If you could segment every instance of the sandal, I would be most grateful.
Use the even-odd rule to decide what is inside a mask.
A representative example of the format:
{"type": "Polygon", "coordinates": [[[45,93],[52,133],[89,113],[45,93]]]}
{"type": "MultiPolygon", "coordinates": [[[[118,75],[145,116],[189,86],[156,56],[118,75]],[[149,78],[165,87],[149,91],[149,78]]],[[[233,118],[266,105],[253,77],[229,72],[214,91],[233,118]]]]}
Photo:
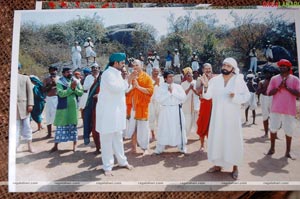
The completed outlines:
{"type": "Polygon", "coordinates": [[[207,173],[210,173],[221,172],[222,168],[223,167],[216,166],[211,167],[208,171],[207,169],[207,173]]]}
{"type": "Polygon", "coordinates": [[[239,179],[238,178],[238,170],[236,170],[232,172],[232,178],[235,180],[239,179]]]}

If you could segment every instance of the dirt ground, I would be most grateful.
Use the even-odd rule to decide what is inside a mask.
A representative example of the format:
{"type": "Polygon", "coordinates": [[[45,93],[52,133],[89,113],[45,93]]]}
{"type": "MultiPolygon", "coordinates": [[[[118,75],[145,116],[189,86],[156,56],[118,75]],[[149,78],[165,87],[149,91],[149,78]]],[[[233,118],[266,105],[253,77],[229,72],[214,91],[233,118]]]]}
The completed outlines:
{"type": "MultiPolygon", "coordinates": [[[[300,119],[297,120],[297,126],[293,140],[292,147],[292,154],[297,160],[288,159],[284,157],[285,149],[285,136],[282,130],[278,131],[279,140],[276,141],[276,152],[273,156],[265,155],[269,148],[270,142],[267,138],[260,138],[264,133],[263,129],[261,111],[260,107],[257,108],[256,125],[248,124],[243,124],[244,148],[244,162],[239,168],[239,179],[235,182],[231,176],[230,169],[220,173],[206,173],[207,169],[213,166],[207,159],[207,152],[199,152],[200,142],[197,135],[193,135],[189,137],[188,148],[188,153],[184,155],[178,152],[176,148],[169,147],[163,154],[157,155],[153,153],[155,146],[155,141],[150,144],[150,154],[145,156],[141,154],[135,154],[130,151],[131,144],[129,140],[124,141],[124,146],[126,155],[130,164],[134,165],[134,169],[130,171],[116,166],[113,170],[113,176],[109,177],[105,176],[102,170],[101,154],[94,154],[95,147],[92,141],[88,146],[84,145],[82,137],[83,131],[81,118],[79,121],[79,137],[77,151],[72,152],[72,142],[64,143],[59,144],[59,152],[49,153],[53,145],[53,138],[45,139],[46,134],[46,128],[39,132],[33,134],[33,146],[36,153],[29,153],[25,144],[21,145],[21,152],[16,153],[16,164],[9,165],[11,169],[15,169],[15,176],[16,183],[11,186],[11,190],[23,192],[32,191],[49,191],[53,192],[62,191],[70,192],[79,191],[188,191],[211,190],[292,190],[299,189],[300,181],[299,165],[300,153],[300,144],[299,140],[300,136],[300,119]]],[[[36,130],[36,124],[32,123],[33,130],[36,130]]],[[[249,120],[252,121],[251,112],[249,111],[249,120]]],[[[244,122],[244,110],[242,110],[242,119],[244,122]]]]}

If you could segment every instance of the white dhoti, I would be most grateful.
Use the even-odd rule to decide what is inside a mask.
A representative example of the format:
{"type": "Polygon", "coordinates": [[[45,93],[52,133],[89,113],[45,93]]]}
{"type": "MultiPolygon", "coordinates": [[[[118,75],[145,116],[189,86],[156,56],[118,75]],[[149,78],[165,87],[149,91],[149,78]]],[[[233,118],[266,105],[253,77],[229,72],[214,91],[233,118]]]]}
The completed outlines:
{"type": "Polygon", "coordinates": [[[137,132],[137,142],[140,147],[145,150],[147,150],[149,147],[150,134],[149,121],[143,121],[134,119],[135,113],[136,112],[132,110],[131,113],[131,117],[129,120],[128,129],[125,137],[130,139],[135,131],[137,132]]]}
{"type": "Polygon", "coordinates": [[[248,106],[250,110],[255,110],[257,107],[257,101],[256,94],[252,92],[250,92],[250,100],[249,98],[248,102],[245,103],[245,108],[248,108],[248,106]]]}
{"type": "Polygon", "coordinates": [[[27,117],[27,118],[19,120],[16,121],[16,146],[20,145],[19,144],[20,136],[25,140],[27,141],[31,141],[32,139],[32,130],[30,124],[30,117],[27,117]]]}
{"type": "Polygon", "coordinates": [[[193,111],[192,113],[186,114],[185,112],[184,116],[185,114],[186,130],[186,134],[188,138],[191,135],[196,135],[197,127],[198,111],[193,111]]]}
{"type": "Polygon", "coordinates": [[[122,136],[122,132],[113,132],[115,133],[104,134],[100,133],[101,147],[101,151],[103,166],[103,170],[106,171],[111,171],[114,165],[114,155],[116,156],[119,166],[124,166],[128,165],[127,159],[124,152],[123,140],[122,136]]]}
{"type": "Polygon", "coordinates": [[[47,125],[50,125],[54,123],[55,116],[57,107],[58,100],[57,96],[47,96],[45,100],[46,102],[45,107],[46,117],[46,121],[47,125]]]}
{"type": "Polygon", "coordinates": [[[267,96],[262,94],[260,97],[261,107],[262,111],[262,115],[263,121],[265,121],[269,119],[270,115],[271,106],[272,102],[272,96],[267,96]]]}
{"type": "Polygon", "coordinates": [[[149,105],[149,128],[152,130],[156,132],[157,130],[158,120],[160,107],[159,103],[154,100],[152,100],[149,105]]]}
{"type": "Polygon", "coordinates": [[[96,57],[96,54],[92,48],[92,46],[91,48],[90,46],[86,48],[86,55],[87,59],[89,57],[96,57]]]}

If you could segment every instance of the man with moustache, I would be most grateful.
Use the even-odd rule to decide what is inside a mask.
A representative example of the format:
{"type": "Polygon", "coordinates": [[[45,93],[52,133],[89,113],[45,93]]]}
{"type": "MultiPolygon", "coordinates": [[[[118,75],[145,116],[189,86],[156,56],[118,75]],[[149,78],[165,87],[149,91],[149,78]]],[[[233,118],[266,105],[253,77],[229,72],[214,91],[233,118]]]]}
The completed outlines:
{"type": "Polygon", "coordinates": [[[271,145],[267,155],[271,155],[275,153],[275,142],[278,130],[280,129],[281,125],[286,135],[286,148],[285,157],[289,158],[294,159],[290,154],[291,147],[292,137],[296,122],[296,98],[300,96],[300,84],[299,80],[296,76],[292,75],[292,66],[291,62],[285,59],[281,59],[277,64],[280,70],[280,74],[275,76],[271,78],[267,91],[268,95],[273,96],[270,117],[271,145]]]}
{"type": "Polygon", "coordinates": [[[123,140],[122,135],[123,131],[126,127],[126,111],[125,94],[129,87],[133,79],[137,76],[137,72],[133,71],[128,77],[128,79],[123,79],[121,74],[121,70],[124,66],[126,57],[125,53],[113,53],[109,58],[109,63],[101,77],[100,91],[98,95],[98,101],[96,107],[96,131],[100,133],[101,146],[101,150],[104,174],[107,176],[112,176],[112,169],[114,165],[114,155],[116,156],[119,166],[124,167],[130,170],[133,168],[128,162],[124,152],[123,140]]]}
{"type": "Polygon", "coordinates": [[[55,138],[55,143],[53,147],[50,152],[58,151],[58,143],[64,142],[73,141],[73,150],[75,153],[78,136],[77,127],[78,120],[77,101],[77,97],[81,97],[83,93],[83,89],[80,83],[76,80],[72,80],[72,71],[70,67],[65,67],[62,71],[63,77],[59,78],[59,79],[56,85],[58,100],[57,108],[54,123],[56,127],[55,138]]]}
{"type": "Polygon", "coordinates": [[[245,103],[250,98],[250,94],[244,80],[243,75],[240,75],[238,65],[234,58],[226,58],[223,62],[221,74],[213,78],[208,82],[208,78],[203,78],[202,84],[204,85],[203,94],[204,99],[212,99],[212,105],[213,103],[208,139],[208,160],[215,165],[207,171],[211,173],[216,172],[220,172],[224,168],[234,167],[231,174],[233,179],[238,179],[238,165],[242,164],[243,156],[243,141],[242,134],[241,111],[241,104],[245,103]]]}

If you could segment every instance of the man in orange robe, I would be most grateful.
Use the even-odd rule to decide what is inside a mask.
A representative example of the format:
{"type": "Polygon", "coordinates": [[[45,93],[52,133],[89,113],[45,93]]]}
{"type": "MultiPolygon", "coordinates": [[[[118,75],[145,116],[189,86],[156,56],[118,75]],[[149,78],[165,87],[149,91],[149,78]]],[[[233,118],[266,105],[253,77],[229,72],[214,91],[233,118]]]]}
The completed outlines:
{"type": "MultiPolygon", "coordinates": [[[[204,152],[204,145],[205,137],[208,137],[208,135],[210,120],[212,105],[212,101],[211,99],[209,100],[202,98],[200,98],[201,103],[200,108],[199,114],[197,122],[198,127],[197,132],[200,138],[200,145],[201,143],[200,150],[202,152],[204,152]]],[[[201,78],[201,79],[206,78],[209,80],[214,76],[212,73],[212,68],[211,64],[207,63],[206,62],[203,66],[202,71],[203,69],[203,75],[201,78]]],[[[200,96],[201,96],[203,88],[203,84],[200,88],[200,93],[199,91],[200,96]]]]}
{"type": "Polygon", "coordinates": [[[126,98],[127,106],[127,112],[129,120],[129,125],[126,137],[132,137],[132,151],[136,153],[136,145],[138,144],[146,155],[148,152],[150,135],[149,120],[148,122],[149,114],[149,105],[152,94],[154,89],[151,77],[146,73],[142,69],[142,65],[140,60],[134,60],[133,65],[134,72],[136,71],[137,75],[135,79],[133,80],[132,85],[132,90],[128,93],[126,98]]]}

